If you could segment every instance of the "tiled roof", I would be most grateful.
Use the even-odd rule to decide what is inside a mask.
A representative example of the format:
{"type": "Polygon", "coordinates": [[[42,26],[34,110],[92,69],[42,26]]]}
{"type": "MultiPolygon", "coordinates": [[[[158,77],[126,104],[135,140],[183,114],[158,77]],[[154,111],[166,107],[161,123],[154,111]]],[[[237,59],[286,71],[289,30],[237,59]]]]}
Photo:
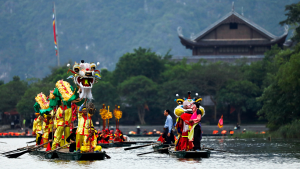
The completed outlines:
{"type": "Polygon", "coordinates": [[[234,11],[230,12],[214,23],[212,24],[201,32],[199,33],[190,40],[195,41],[201,38],[212,30],[218,26],[222,23],[222,21],[226,20],[228,18],[233,15],[237,17],[242,20],[251,27],[264,34],[272,39],[275,39],[279,37],[277,37],[263,28],[253,22],[249,20],[243,16],[234,11]]]}

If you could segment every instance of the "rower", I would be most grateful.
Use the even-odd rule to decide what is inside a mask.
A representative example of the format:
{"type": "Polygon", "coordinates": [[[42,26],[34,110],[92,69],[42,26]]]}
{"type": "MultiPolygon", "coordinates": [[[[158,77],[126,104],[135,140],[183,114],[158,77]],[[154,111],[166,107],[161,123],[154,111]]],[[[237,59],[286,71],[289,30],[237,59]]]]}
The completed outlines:
{"type": "Polygon", "coordinates": [[[73,128],[72,131],[72,132],[66,140],[68,143],[71,143],[69,147],[69,152],[72,152],[76,151],[76,132],[77,128],[73,128]]]}
{"type": "Polygon", "coordinates": [[[36,135],[36,145],[40,145],[38,143],[38,138],[41,136],[37,133],[40,131],[41,131],[41,122],[39,116],[40,114],[39,113],[35,113],[36,118],[35,118],[33,123],[33,127],[32,131],[33,129],[32,135],[36,135]]]}
{"type": "Polygon", "coordinates": [[[105,144],[109,143],[109,131],[108,130],[104,130],[103,132],[102,139],[102,143],[106,143],[105,144]]]}
{"type": "Polygon", "coordinates": [[[114,142],[123,142],[124,141],[123,136],[121,133],[122,132],[118,129],[116,129],[116,131],[114,135],[114,142]]]}
{"type": "MultiPolygon", "coordinates": [[[[52,133],[52,129],[53,123],[51,119],[51,114],[48,115],[44,114],[43,129],[44,132],[42,136],[43,140],[43,144],[44,143],[48,142],[49,138],[49,133],[52,133]]],[[[47,148],[47,144],[43,146],[45,147],[43,148],[47,148]]]]}
{"type": "Polygon", "coordinates": [[[173,122],[172,118],[170,114],[170,110],[165,110],[164,112],[164,116],[166,116],[167,117],[165,122],[164,129],[164,133],[162,137],[164,138],[164,144],[170,144],[174,143],[174,136],[172,130],[173,122]]]}
{"type": "Polygon", "coordinates": [[[84,137],[84,125],[86,121],[87,111],[85,105],[86,99],[85,101],[80,107],[78,113],[78,127],[76,133],[77,137],[76,135],[76,150],[80,150],[80,148],[82,145],[84,137]]]}
{"type": "Polygon", "coordinates": [[[64,113],[62,109],[63,108],[65,107],[60,106],[57,111],[56,114],[56,124],[57,122],[56,130],[54,136],[54,140],[52,146],[52,148],[50,149],[54,150],[58,147],[60,146],[62,138],[62,136],[64,132],[64,125],[65,125],[63,117],[64,115],[64,113]]]}

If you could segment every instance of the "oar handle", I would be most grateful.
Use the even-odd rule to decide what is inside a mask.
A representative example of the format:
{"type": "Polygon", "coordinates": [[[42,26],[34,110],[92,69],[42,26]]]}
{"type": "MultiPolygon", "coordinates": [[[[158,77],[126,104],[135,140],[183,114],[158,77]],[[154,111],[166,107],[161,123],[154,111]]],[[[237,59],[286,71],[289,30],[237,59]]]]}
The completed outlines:
{"type": "Polygon", "coordinates": [[[43,146],[44,145],[49,143],[50,141],[47,142],[32,148],[32,150],[36,149],[43,146]]]}
{"type": "Polygon", "coordinates": [[[140,148],[153,145],[154,144],[161,144],[159,143],[151,143],[153,144],[148,144],[134,147],[125,148],[124,150],[128,150],[140,148]]]}
{"type": "Polygon", "coordinates": [[[29,146],[16,149],[18,150],[21,150],[29,148],[36,146],[37,145],[33,145],[29,146]]]}
{"type": "Polygon", "coordinates": [[[46,153],[47,154],[51,153],[60,149],[61,149],[66,146],[70,145],[72,143],[68,143],[70,144],[67,144],[55,149],[56,150],[52,150],[46,153]]]}
{"type": "Polygon", "coordinates": [[[156,152],[167,149],[170,147],[165,147],[167,148],[163,148],[153,151],[139,154],[137,154],[137,156],[141,155],[148,154],[156,152]]]}

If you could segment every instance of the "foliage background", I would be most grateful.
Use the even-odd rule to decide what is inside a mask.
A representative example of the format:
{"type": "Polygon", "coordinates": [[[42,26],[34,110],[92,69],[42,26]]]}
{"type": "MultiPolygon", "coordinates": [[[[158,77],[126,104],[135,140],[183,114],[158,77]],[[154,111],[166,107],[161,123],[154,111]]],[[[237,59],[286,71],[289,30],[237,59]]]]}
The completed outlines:
{"type": "MultiPolygon", "coordinates": [[[[176,31],[178,26],[183,27],[183,34],[188,38],[192,32],[196,34],[232,10],[232,0],[118,0],[109,1],[105,0],[66,0],[62,1],[56,0],[51,1],[45,0],[0,0],[0,80],[7,82],[11,80],[13,76],[18,75],[21,79],[32,78],[42,78],[51,73],[49,67],[53,67],[57,65],[54,48],[52,22],[52,15],[53,1],[56,5],[56,11],[58,40],[60,52],[61,63],[64,64],[70,60],[78,61],[83,58],[87,61],[101,61],[101,68],[107,68],[113,71],[119,58],[125,53],[139,47],[150,48],[159,55],[164,55],[170,48],[172,56],[191,56],[191,51],[186,49],[181,45],[176,31]]],[[[283,29],[278,23],[286,18],[284,15],[284,9],[285,5],[297,2],[297,0],[235,0],[235,11],[241,14],[243,6],[245,16],[272,33],[279,36],[283,33],[283,29]]]]}
{"type": "MultiPolygon", "coordinates": [[[[98,111],[103,103],[112,107],[116,104],[121,106],[123,114],[120,124],[162,124],[164,120],[162,113],[164,109],[173,110],[176,105],[174,101],[176,92],[182,97],[187,97],[187,91],[197,92],[202,96],[210,96],[215,106],[205,107],[206,115],[202,122],[208,124],[216,124],[219,117],[224,114],[224,123],[266,123],[271,131],[277,130],[284,137],[297,137],[300,115],[299,103],[300,93],[300,46],[299,41],[300,3],[290,4],[297,1],[257,0],[245,0],[235,1],[235,11],[244,6],[246,16],[274,34],[279,35],[283,32],[278,23],[292,25],[295,29],[293,47],[281,49],[276,46],[266,52],[264,60],[249,64],[244,60],[238,60],[232,64],[219,62],[209,63],[203,60],[193,64],[186,64],[186,59],[176,63],[169,60],[172,56],[191,55],[179,42],[176,31],[177,26],[183,26],[185,35],[189,32],[198,32],[231,10],[231,1],[221,0],[202,1],[198,0],[130,1],[69,1],[56,1],[58,22],[58,30],[62,64],[73,63],[70,59],[77,61],[84,59],[88,62],[93,61],[103,62],[100,68],[109,68],[101,70],[102,80],[94,86],[93,93],[98,111]],[[229,112],[232,107],[236,108],[234,112],[229,112]]],[[[56,81],[62,79],[67,80],[67,66],[55,67],[56,63],[54,57],[52,25],[49,13],[52,8],[52,3],[43,0],[37,1],[22,0],[16,1],[7,0],[0,3],[0,21],[1,25],[0,38],[0,63],[1,67],[0,96],[1,100],[0,113],[15,109],[20,113],[23,118],[29,118],[34,113],[32,108],[36,94],[42,92],[48,95],[49,90],[53,88],[56,81]]],[[[99,119],[99,115],[95,114],[93,121],[99,119]]]]}

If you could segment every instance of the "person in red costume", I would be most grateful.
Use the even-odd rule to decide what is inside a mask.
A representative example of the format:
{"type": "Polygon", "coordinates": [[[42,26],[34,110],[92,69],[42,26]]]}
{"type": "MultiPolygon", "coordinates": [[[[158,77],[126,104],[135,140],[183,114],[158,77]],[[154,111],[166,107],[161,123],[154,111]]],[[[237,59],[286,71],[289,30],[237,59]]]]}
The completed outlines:
{"type": "Polygon", "coordinates": [[[120,130],[118,129],[116,129],[116,131],[114,135],[114,142],[123,142],[124,141],[123,136],[120,130]]]}

